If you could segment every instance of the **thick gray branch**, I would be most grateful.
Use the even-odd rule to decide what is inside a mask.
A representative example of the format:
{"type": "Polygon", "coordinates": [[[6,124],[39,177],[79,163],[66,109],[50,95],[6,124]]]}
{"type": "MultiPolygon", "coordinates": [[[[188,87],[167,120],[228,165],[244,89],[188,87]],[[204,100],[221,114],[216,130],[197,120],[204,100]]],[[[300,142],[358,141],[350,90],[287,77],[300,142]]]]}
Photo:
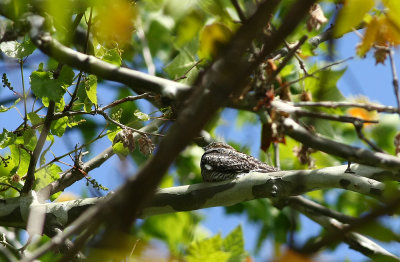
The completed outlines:
{"type": "MultiPolygon", "coordinates": [[[[392,172],[377,168],[371,168],[353,164],[352,169],[356,174],[343,173],[348,166],[343,165],[314,170],[283,171],[271,173],[250,173],[234,180],[215,183],[204,183],[166,188],[158,190],[151,201],[141,212],[141,218],[159,214],[194,210],[219,206],[229,206],[242,202],[260,198],[270,198],[275,199],[303,194],[314,190],[334,188],[339,188],[356,192],[380,199],[385,187],[382,183],[367,177],[389,177],[394,176],[392,172]]],[[[52,223],[56,223],[61,226],[66,226],[81,215],[83,211],[101,201],[104,198],[88,198],[57,203],[43,203],[46,208],[46,219],[51,219],[52,223]]],[[[0,225],[24,228],[27,214],[23,210],[28,208],[32,200],[28,197],[6,199],[0,203],[0,225]]]]}
{"type": "Polygon", "coordinates": [[[148,91],[160,94],[164,97],[172,100],[180,97],[191,89],[189,86],[176,82],[158,77],[149,75],[144,73],[126,68],[116,66],[103,61],[93,56],[87,55],[76,51],[63,45],[53,38],[48,34],[41,31],[44,22],[44,18],[40,16],[34,15],[28,18],[31,25],[30,35],[32,40],[39,49],[44,53],[62,63],[90,74],[94,74],[103,79],[117,82],[125,84],[130,87],[135,91],[148,91]]]}

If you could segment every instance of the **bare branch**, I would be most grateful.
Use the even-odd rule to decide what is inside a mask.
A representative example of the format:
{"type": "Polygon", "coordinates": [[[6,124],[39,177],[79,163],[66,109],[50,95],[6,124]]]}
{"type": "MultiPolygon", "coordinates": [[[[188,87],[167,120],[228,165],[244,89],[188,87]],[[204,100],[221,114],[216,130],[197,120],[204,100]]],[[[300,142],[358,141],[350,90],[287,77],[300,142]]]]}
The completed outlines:
{"type": "MultiPolygon", "coordinates": [[[[41,189],[38,193],[39,198],[43,200],[48,199],[52,195],[63,190],[71,185],[75,182],[83,178],[82,173],[74,172],[73,168],[62,175],[58,180],[54,181],[45,187],[41,189]]],[[[82,165],[82,170],[87,173],[88,173],[92,170],[102,165],[108,159],[115,154],[111,146],[82,165]]],[[[156,132],[159,128],[166,121],[157,119],[140,129],[142,133],[143,132],[147,134],[156,132]]],[[[140,136],[138,132],[133,134],[133,139],[136,139],[140,136]]]]}
{"type": "Polygon", "coordinates": [[[30,160],[25,182],[23,187],[21,191],[24,194],[28,193],[32,188],[34,184],[35,180],[35,171],[38,158],[46,140],[52,121],[52,118],[54,113],[55,103],[54,101],[50,101],[49,104],[47,113],[42,130],[39,137],[38,141],[32,154],[30,160]]]}
{"type": "MultiPolygon", "coordinates": [[[[297,210],[308,217],[328,230],[328,232],[336,232],[341,230],[347,226],[343,223],[357,223],[359,219],[347,216],[329,209],[303,197],[290,197],[286,200],[290,207],[297,210]]],[[[379,258],[379,261],[400,261],[400,258],[397,257],[366,237],[358,233],[352,232],[348,232],[343,237],[343,241],[347,243],[349,247],[357,251],[374,260],[379,258]]]]}
{"type": "Polygon", "coordinates": [[[288,113],[295,117],[310,117],[330,120],[342,122],[353,123],[362,123],[360,124],[367,123],[378,123],[378,121],[374,120],[365,120],[360,118],[348,116],[331,115],[323,112],[316,112],[304,110],[295,107],[287,103],[280,100],[275,100],[270,103],[274,107],[279,111],[288,113]]]}
{"type": "Polygon", "coordinates": [[[397,74],[396,67],[394,59],[394,52],[393,48],[391,48],[388,53],[389,53],[390,62],[392,74],[392,80],[393,86],[397,101],[397,105],[399,110],[398,112],[400,115],[400,103],[399,86],[399,82],[397,74]]]}
{"type": "Polygon", "coordinates": [[[358,103],[343,101],[322,101],[316,102],[309,101],[305,102],[296,102],[292,103],[293,106],[298,107],[321,107],[330,108],[351,107],[362,108],[368,111],[374,111],[386,113],[396,113],[398,112],[398,108],[393,107],[389,106],[385,106],[377,104],[368,104],[358,103]]]}
{"type": "Polygon", "coordinates": [[[349,161],[372,166],[379,167],[396,171],[400,171],[400,159],[391,155],[380,153],[376,153],[369,150],[351,146],[328,139],[311,133],[297,123],[293,119],[287,118],[283,120],[283,125],[285,133],[294,139],[308,146],[327,153],[341,157],[349,161]]]}
{"type": "Polygon", "coordinates": [[[42,52],[55,59],[74,68],[76,68],[87,73],[96,74],[97,76],[106,80],[114,81],[125,84],[130,87],[135,91],[148,91],[157,93],[168,99],[178,99],[184,97],[188,94],[190,87],[186,85],[133,70],[116,66],[103,61],[95,57],[78,52],[63,45],[54,39],[48,34],[41,31],[45,19],[37,15],[33,15],[28,18],[31,25],[31,36],[32,40],[42,52]]]}

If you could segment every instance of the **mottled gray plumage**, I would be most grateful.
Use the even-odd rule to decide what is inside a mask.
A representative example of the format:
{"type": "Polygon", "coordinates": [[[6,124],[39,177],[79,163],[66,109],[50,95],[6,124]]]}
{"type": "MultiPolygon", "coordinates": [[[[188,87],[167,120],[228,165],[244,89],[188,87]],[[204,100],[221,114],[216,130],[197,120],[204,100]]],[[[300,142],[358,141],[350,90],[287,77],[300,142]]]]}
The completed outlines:
{"type": "Polygon", "coordinates": [[[226,144],[218,142],[214,142],[205,147],[205,151],[202,156],[200,165],[203,181],[210,182],[222,181],[232,179],[236,177],[240,174],[249,173],[250,171],[263,172],[274,172],[279,171],[278,169],[270,166],[249,155],[239,152],[232,147],[226,144]]]}

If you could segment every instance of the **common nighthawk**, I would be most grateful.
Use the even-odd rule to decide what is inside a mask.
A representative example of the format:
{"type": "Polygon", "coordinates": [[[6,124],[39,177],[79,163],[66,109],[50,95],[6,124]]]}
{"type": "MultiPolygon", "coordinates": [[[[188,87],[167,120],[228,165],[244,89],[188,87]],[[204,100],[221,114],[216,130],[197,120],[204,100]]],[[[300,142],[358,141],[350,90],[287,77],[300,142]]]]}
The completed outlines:
{"type": "Polygon", "coordinates": [[[232,147],[226,144],[218,142],[213,142],[206,146],[204,154],[202,156],[200,165],[201,167],[201,172],[204,182],[214,182],[227,180],[235,178],[240,174],[249,173],[250,171],[263,172],[275,172],[280,170],[268,165],[249,155],[239,152],[232,147]]]}

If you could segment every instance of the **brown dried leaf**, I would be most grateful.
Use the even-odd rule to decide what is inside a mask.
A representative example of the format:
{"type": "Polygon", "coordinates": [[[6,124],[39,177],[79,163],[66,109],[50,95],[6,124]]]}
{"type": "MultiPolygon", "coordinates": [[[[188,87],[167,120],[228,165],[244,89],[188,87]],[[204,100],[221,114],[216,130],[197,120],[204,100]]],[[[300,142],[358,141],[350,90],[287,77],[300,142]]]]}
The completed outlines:
{"type": "Polygon", "coordinates": [[[150,155],[153,151],[155,147],[152,141],[146,135],[142,135],[138,140],[139,148],[140,152],[145,155],[150,155]]]}
{"type": "Polygon", "coordinates": [[[315,4],[310,8],[309,13],[309,18],[307,22],[307,29],[309,32],[313,30],[313,29],[318,30],[321,26],[323,24],[328,22],[328,20],[325,16],[323,11],[320,5],[319,4],[315,4]]]}

